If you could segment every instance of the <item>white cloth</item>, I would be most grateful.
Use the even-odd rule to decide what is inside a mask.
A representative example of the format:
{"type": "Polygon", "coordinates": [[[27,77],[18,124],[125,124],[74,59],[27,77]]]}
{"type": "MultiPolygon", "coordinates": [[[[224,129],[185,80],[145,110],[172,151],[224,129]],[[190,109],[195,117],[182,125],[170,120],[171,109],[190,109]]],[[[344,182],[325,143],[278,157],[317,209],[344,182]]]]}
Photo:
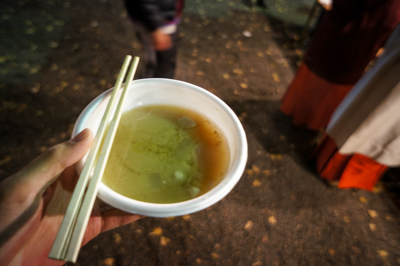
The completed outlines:
{"type": "Polygon", "coordinates": [[[163,26],[160,29],[162,33],[170,35],[177,32],[177,25],[175,24],[171,24],[163,26]]]}
{"type": "Polygon", "coordinates": [[[347,154],[360,153],[369,157],[384,165],[391,166],[400,166],[400,23],[388,40],[385,46],[385,51],[375,64],[357,83],[345,98],[335,111],[327,128],[327,133],[336,143],[340,153],[347,154]]]}

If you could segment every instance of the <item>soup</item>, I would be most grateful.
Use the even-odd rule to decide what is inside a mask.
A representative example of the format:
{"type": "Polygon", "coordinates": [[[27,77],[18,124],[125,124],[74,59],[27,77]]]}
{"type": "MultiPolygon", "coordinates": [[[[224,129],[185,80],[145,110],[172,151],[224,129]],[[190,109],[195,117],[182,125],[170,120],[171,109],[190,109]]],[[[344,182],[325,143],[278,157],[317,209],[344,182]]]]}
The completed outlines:
{"type": "Polygon", "coordinates": [[[214,187],[222,180],[229,166],[229,148],[226,140],[219,128],[206,118],[195,112],[180,107],[163,105],[149,105],[135,108],[123,113],[114,141],[103,177],[102,182],[113,190],[125,196],[136,200],[154,203],[171,203],[189,200],[205,193],[214,187]]]}

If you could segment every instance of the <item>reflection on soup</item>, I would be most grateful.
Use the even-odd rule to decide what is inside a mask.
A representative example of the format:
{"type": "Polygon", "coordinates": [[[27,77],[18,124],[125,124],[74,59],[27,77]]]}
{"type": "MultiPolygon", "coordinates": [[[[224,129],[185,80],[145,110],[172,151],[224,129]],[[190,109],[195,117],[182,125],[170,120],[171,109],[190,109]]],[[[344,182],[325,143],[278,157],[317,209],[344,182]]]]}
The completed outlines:
{"type": "Polygon", "coordinates": [[[174,106],[158,105],[151,105],[131,109],[123,114],[119,125],[103,177],[102,182],[110,188],[123,195],[137,200],[154,203],[170,203],[188,200],[203,194],[217,185],[225,174],[229,165],[229,148],[226,140],[219,128],[206,118],[193,111],[174,106]]]}

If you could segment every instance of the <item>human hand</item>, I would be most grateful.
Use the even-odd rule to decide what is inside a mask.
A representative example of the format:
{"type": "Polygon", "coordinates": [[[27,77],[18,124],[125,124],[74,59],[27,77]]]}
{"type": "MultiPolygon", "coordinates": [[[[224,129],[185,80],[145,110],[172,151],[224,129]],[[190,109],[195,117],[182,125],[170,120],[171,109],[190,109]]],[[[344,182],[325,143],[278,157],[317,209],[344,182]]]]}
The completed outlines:
{"type": "MultiPolygon", "coordinates": [[[[93,139],[90,130],[84,130],[73,139],[53,147],[32,162],[19,172],[0,183],[0,265],[62,265],[66,262],[48,259],[48,256],[72,195],[74,188],[79,177],[75,171],[74,164],[81,160],[91,146],[93,139]]],[[[141,218],[141,216],[131,214],[115,209],[100,211],[99,204],[96,200],[83,240],[83,245],[102,232],[127,224],[141,218]]]]}
{"type": "Polygon", "coordinates": [[[165,34],[159,29],[157,29],[157,30],[151,33],[152,40],[153,42],[153,46],[156,51],[161,51],[170,49],[172,47],[172,43],[171,36],[167,34],[165,34]]]}

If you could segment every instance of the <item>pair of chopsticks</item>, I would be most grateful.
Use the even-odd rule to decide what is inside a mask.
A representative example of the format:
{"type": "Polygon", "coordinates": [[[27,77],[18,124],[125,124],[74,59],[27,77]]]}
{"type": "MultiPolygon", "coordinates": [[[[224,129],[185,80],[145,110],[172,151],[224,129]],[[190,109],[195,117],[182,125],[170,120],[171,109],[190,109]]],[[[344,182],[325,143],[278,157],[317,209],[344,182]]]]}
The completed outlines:
{"type": "Polygon", "coordinates": [[[103,117],[83,169],[81,173],[64,218],[50,252],[49,258],[67,261],[75,263],[77,258],[97,194],[98,186],[103,174],[117,129],[122,112],[122,108],[126,93],[135,74],[139,62],[139,58],[135,57],[132,63],[121,94],[118,101],[118,95],[127,71],[132,59],[128,54],[125,59],[103,117]],[[115,110],[112,120],[108,122],[117,102],[119,102],[115,110]],[[104,142],[102,141],[105,134],[104,142]],[[89,176],[93,173],[92,177],[89,176]]]}

